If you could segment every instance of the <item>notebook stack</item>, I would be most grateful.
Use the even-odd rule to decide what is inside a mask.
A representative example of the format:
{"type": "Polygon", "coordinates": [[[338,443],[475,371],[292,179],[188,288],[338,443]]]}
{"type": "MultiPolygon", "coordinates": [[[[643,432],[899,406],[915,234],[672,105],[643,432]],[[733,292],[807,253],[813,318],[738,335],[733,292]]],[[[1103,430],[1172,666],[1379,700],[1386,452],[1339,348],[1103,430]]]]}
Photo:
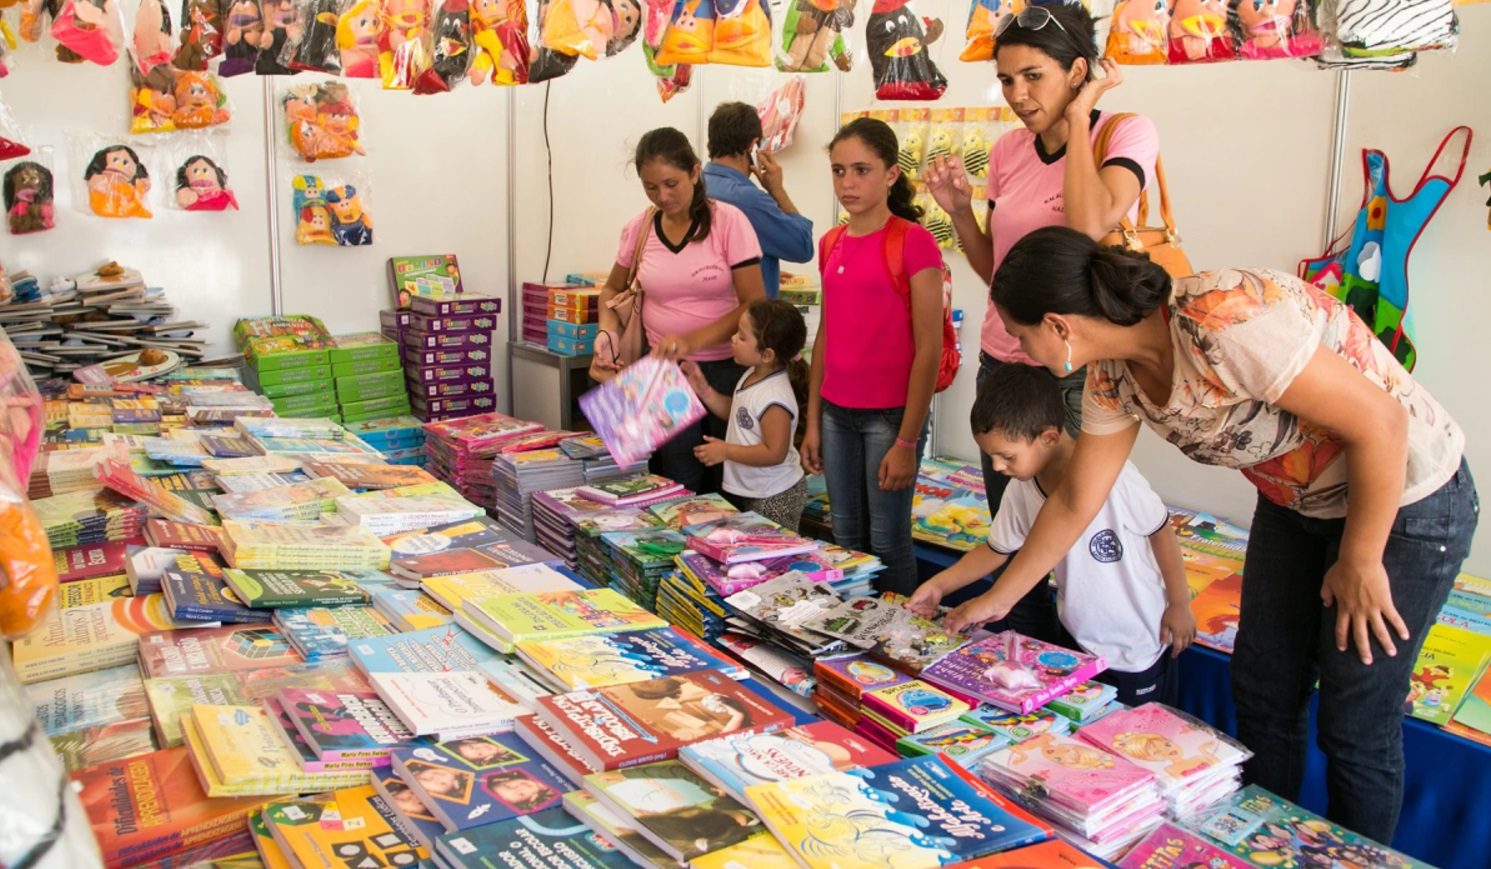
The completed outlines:
{"type": "Polygon", "coordinates": [[[335,337],[328,354],[341,419],[345,424],[409,414],[410,405],[401,370],[400,348],[398,343],[377,332],[365,332],[335,337]]]}
{"type": "Polygon", "coordinates": [[[533,506],[535,493],[545,490],[572,488],[586,483],[584,462],[572,458],[556,446],[549,448],[502,452],[495,457],[493,467],[497,517],[504,526],[530,541],[537,540],[533,506]]]}
{"type": "Polygon", "coordinates": [[[570,457],[585,460],[586,484],[594,484],[625,475],[626,471],[622,470],[605,445],[603,439],[596,435],[587,434],[574,437],[561,442],[560,446],[570,457]]]}
{"type": "Polygon", "coordinates": [[[334,345],[334,341],[319,319],[303,315],[241,319],[234,325],[234,334],[248,361],[246,383],[257,392],[270,399],[276,414],[293,417],[340,418],[336,392],[328,349],[334,345]]]}
{"type": "Polygon", "coordinates": [[[731,613],[722,596],[710,586],[690,575],[682,558],[690,553],[686,550],[674,559],[676,569],[659,578],[655,603],[657,612],[674,624],[681,626],[713,643],[718,641],[726,629],[726,617],[731,613]]]}
{"type": "Polygon", "coordinates": [[[319,569],[360,568],[387,569],[391,551],[373,532],[357,526],[295,525],[227,520],[222,524],[223,554],[230,565],[244,569],[319,569]]]}
{"type": "Polygon", "coordinates": [[[363,606],[317,607],[290,607],[273,610],[272,623],[307,662],[316,663],[346,657],[349,641],[356,639],[385,636],[400,630],[383,613],[371,607],[363,606]]]}
{"type": "Polygon", "coordinates": [[[904,737],[925,732],[955,720],[970,710],[969,704],[921,680],[913,679],[906,682],[865,692],[860,699],[862,716],[855,730],[889,750],[894,750],[898,741],[904,737]]]}
{"type": "Polygon", "coordinates": [[[656,609],[659,582],[674,570],[674,559],[685,549],[686,539],[678,532],[662,528],[653,530],[632,532],[622,531],[603,534],[602,538],[611,555],[610,561],[612,569],[608,584],[645,608],[656,609]]]}
{"type": "Polygon", "coordinates": [[[608,533],[637,532],[662,529],[662,523],[650,514],[639,508],[603,507],[603,512],[578,518],[574,523],[574,542],[578,571],[588,579],[600,585],[609,584],[614,568],[611,549],[603,537],[608,533]]]}
{"type": "Polygon", "coordinates": [[[1014,712],[1029,713],[1060,697],[1106,668],[1105,659],[1034,640],[1009,630],[963,646],[945,655],[922,671],[922,678],[971,701],[986,703],[1014,712]]]}
{"type": "Polygon", "coordinates": [[[563,356],[583,356],[591,354],[599,326],[599,305],[600,289],[596,287],[550,288],[546,310],[546,346],[550,351],[563,356]]]}
{"type": "Polygon", "coordinates": [[[88,544],[124,541],[140,538],[149,508],[112,491],[91,491],[83,490],[33,501],[32,505],[47,536],[47,542],[54,550],[88,544]]]}
{"type": "Polygon", "coordinates": [[[1078,729],[1077,736],[1089,743],[1154,773],[1172,819],[1187,817],[1232,794],[1240,788],[1241,765],[1252,753],[1222,732],[1190,716],[1158,703],[1149,703],[1133,708],[1119,710],[1078,729]]]}
{"type": "Polygon", "coordinates": [[[579,495],[576,487],[535,492],[530,502],[535,542],[552,552],[561,556],[569,567],[578,568],[578,554],[576,550],[576,523],[584,517],[612,512],[606,505],[579,495]]]}
{"type": "Polygon", "coordinates": [[[815,552],[819,547],[818,542],[795,534],[766,518],[753,512],[732,514],[683,528],[690,548],[726,566],[815,552]]]}
{"type": "Polygon", "coordinates": [[[690,493],[680,484],[665,477],[653,474],[642,473],[629,475],[580,487],[577,494],[611,507],[624,508],[643,508],[690,493]]]}
{"type": "Polygon", "coordinates": [[[494,457],[510,442],[524,435],[539,431],[544,427],[540,423],[523,421],[500,413],[486,413],[474,416],[427,423],[425,427],[427,437],[425,446],[428,457],[427,469],[456,487],[468,500],[484,506],[495,504],[495,486],[492,466],[494,457]]]}
{"type": "Polygon", "coordinates": [[[346,425],[347,430],[381,453],[390,464],[423,466],[427,460],[424,449],[426,436],[420,421],[410,415],[388,416],[359,421],[349,421],[346,425]]]}
{"type": "Polygon", "coordinates": [[[281,723],[262,706],[223,706],[196,704],[180,718],[184,739],[200,781],[207,796],[253,796],[306,793],[360,785],[368,781],[368,767],[310,772],[301,753],[291,748],[281,723]]]}
{"type": "Polygon", "coordinates": [[[611,589],[580,589],[565,591],[504,593],[465,601],[461,612],[475,622],[484,639],[494,639],[499,651],[511,653],[516,643],[539,638],[563,638],[630,629],[641,630],[666,627],[666,622],[611,589]]]}
{"type": "Polygon", "coordinates": [[[426,422],[493,411],[496,405],[492,357],[501,303],[499,298],[467,293],[443,298],[410,297],[407,324],[399,331],[404,353],[404,374],[415,415],[426,422]]]}

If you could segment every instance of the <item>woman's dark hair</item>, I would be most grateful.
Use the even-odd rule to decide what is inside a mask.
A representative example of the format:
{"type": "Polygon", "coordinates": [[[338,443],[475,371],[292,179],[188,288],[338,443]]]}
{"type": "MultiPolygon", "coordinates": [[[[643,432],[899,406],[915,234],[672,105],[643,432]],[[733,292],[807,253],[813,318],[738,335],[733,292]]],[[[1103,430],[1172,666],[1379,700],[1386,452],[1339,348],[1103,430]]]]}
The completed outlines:
{"type": "MultiPolygon", "coordinates": [[[[883,121],[874,118],[860,117],[841,127],[829,144],[829,150],[847,138],[856,138],[872,151],[889,167],[899,166],[899,142],[893,129],[883,121]]],[[[888,207],[892,214],[907,220],[919,223],[924,211],[913,203],[914,191],[905,173],[900,173],[888,193],[888,207]]]]}
{"type": "Polygon", "coordinates": [[[176,186],[178,189],[190,186],[187,175],[188,169],[191,164],[199,160],[204,161],[213,169],[220,187],[227,187],[226,173],[212,160],[204,155],[193,155],[184,162],[178,169],[176,176],[176,186]]]}
{"type": "Polygon", "coordinates": [[[1120,326],[1134,325],[1165,302],[1172,290],[1169,274],[1145,254],[1118,247],[1103,247],[1084,233],[1060,225],[1037,229],[1017,241],[1000,264],[992,283],[991,298],[1021,324],[1035,325],[1048,313],[1073,314],[1103,319],[1120,326]]]}
{"type": "Polygon", "coordinates": [[[1088,80],[1092,79],[1098,59],[1094,22],[1089,12],[1081,3],[1056,0],[1037,0],[1025,8],[1039,6],[1051,14],[1052,20],[1038,29],[1023,27],[1018,18],[996,39],[993,56],[997,60],[999,50],[1005,46],[1022,45],[1034,48],[1048,55],[1065,70],[1070,71],[1076,59],[1081,58],[1086,62],[1088,80]]]}
{"type": "Polygon", "coordinates": [[[707,150],[711,159],[741,155],[747,153],[753,143],[763,137],[763,126],[755,107],[742,102],[734,101],[719,104],[709,119],[707,130],[707,150]]]}
{"type": "MultiPolygon", "coordinates": [[[[677,129],[669,127],[655,128],[643,135],[636,148],[634,159],[634,165],[639,174],[644,165],[655,160],[659,160],[688,174],[700,167],[700,161],[687,137],[677,129]]],[[[712,219],[712,208],[706,193],[704,180],[702,174],[694,184],[693,197],[689,207],[690,220],[698,226],[695,232],[685,239],[686,243],[706,239],[710,231],[712,219]]]]}
{"type": "Polygon", "coordinates": [[[806,323],[795,305],[779,299],[761,299],[750,304],[748,312],[755,331],[758,348],[773,350],[776,358],[785,368],[799,405],[798,419],[802,419],[807,395],[808,366],[800,356],[806,342],[806,323]]]}
{"type": "Polygon", "coordinates": [[[117,151],[123,151],[129,155],[136,165],[135,180],[149,177],[146,166],[141,162],[137,153],[129,145],[116,144],[97,151],[85,170],[85,180],[103,172],[107,164],[108,155],[117,151]]]}

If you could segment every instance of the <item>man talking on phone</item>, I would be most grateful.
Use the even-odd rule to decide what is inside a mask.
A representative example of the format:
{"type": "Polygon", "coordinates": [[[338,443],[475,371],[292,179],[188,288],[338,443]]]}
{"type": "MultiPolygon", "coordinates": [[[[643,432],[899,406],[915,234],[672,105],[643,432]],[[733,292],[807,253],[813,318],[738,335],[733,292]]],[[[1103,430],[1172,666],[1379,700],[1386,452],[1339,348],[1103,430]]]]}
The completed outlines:
{"type": "Polygon", "coordinates": [[[773,153],[757,149],[763,135],[763,128],[755,107],[742,102],[725,102],[718,106],[709,120],[707,148],[710,160],[703,169],[707,194],[712,198],[732,204],[744,212],[756,232],[763,253],[760,268],[767,296],[777,298],[780,287],[780,260],[807,264],[815,254],[812,221],[800,214],[785,190],[782,169],[773,153]],[[750,181],[753,176],[760,184],[759,188],[750,181]]]}

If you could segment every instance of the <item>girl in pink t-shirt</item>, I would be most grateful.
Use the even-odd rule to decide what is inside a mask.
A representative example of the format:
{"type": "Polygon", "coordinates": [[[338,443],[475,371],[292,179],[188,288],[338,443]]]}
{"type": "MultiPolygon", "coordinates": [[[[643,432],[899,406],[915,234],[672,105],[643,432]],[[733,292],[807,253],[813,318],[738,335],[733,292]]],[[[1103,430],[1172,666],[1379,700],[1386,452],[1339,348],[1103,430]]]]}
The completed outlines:
{"type": "MultiPolygon", "coordinates": [[[[715,390],[732,391],[745,369],[732,359],[730,340],[742,312],[751,302],[765,297],[759,264],[762,249],[746,216],[733,206],[707,198],[699,160],[685,135],[673,128],[659,128],[646,133],[638,143],[634,163],[652,207],[628,222],[622,233],[614,266],[601,292],[600,321],[591,373],[597,380],[608,379],[619,369],[611,336],[620,334],[618,318],[607,303],[627,284],[640,233],[646,233],[636,278],[644,290],[642,323],[651,354],[674,360],[692,360],[715,390]]],[[[721,471],[707,468],[694,456],[694,447],[703,443],[705,434],[718,438],[726,436],[723,422],[708,416],[655,451],[649,470],[677,481],[695,492],[718,492],[721,471]]]]}
{"type": "Polygon", "coordinates": [[[940,252],[932,235],[916,223],[922,212],[912,204],[913,191],[897,164],[898,142],[893,130],[882,121],[862,117],[840,129],[830,147],[835,194],[850,217],[846,230],[832,231],[820,241],[819,260],[823,281],[823,312],[813,349],[808,408],[801,452],[806,469],[826,476],[834,536],[838,545],[875,554],[887,565],[879,580],[882,591],[912,592],[918,583],[911,536],[912,495],[941,349],[942,285],[940,252]],[[902,274],[891,275],[886,246],[899,243],[902,274]]]}

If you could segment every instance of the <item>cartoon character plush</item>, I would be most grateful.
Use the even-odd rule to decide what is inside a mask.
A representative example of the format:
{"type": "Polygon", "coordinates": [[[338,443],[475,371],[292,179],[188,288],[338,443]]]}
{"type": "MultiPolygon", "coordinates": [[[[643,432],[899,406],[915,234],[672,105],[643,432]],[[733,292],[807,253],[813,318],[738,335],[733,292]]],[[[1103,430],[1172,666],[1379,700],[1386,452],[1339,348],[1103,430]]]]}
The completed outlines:
{"type": "Polygon", "coordinates": [[[187,71],[205,71],[210,60],[220,54],[223,48],[222,35],[223,30],[222,9],[218,0],[186,0],[183,9],[183,19],[181,23],[181,40],[173,61],[177,69],[187,71]]]}
{"type": "Polygon", "coordinates": [[[331,232],[337,244],[344,246],[370,245],[373,240],[373,231],[371,218],[364,209],[356,188],[351,185],[342,185],[327,191],[325,199],[331,210],[331,232]]]}
{"type": "Polygon", "coordinates": [[[89,193],[89,205],[92,212],[100,217],[119,218],[135,217],[150,218],[154,216],[142,202],[151,185],[147,170],[131,146],[117,144],[98,150],[86,168],[84,177],[89,193]]]}
{"type": "Polygon", "coordinates": [[[967,173],[976,178],[986,178],[988,173],[990,147],[982,125],[973,125],[965,130],[962,146],[962,162],[967,173]]]}
{"type": "Polygon", "coordinates": [[[224,40],[224,56],[218,67],[219,76],[229,77],[252,71],[261,47],[269,45],[270,39],[265,27],[259,0],[233,0],[227,10],[224,40]]]}
{"type": "Polygon", "coordinates": [[[287,65],[293,70],[316,71],[337,74],[341,73],[341,63],[337,43],[337,32],[339,0],[302,0],[298,15],[303,31],[299,40],[293,44],[287,65]]]}
{"type": "Polygon", "coordinates": [[[908,0],[876,0],[867,25],[866,40],[878,99],[928,101],[940,98],[947,86],[947,81],[928,54],[927,47],[939,38],[943,30],[942,21],[933,18],[921,19],[912,13],[908,0]]]}
{"type": "Polygon", "coordinates": [[[229,113],[224,107],[225,100],[212,76],[204,72],[179,72],[176,77],[174,88],[175,107],[171,117],[177,129],[195,129],[223,123],[229,119],[229,113]]]}
{"type": "Polygon", "coordinates": [[[123,22],[115,0],[68,0],[55,12],[51,33],[57,40],[56,56],[61,62],[76,63],[86,60],[101,66],[112,65],[117,59],[123,43],[123,22]]]}
{"type": "Polygon", "coordinates": [[[797,0],[788,7],[783,27],[783,55],[777,59],[777,68],[782,71],[801,72],[816,72],[827,71],[830,57],[838,69],[847,73],[852,65],[852,55],[845,44],[842,34],[853,27],[855,0],[797,0]]]}
{"type": "Polygon", "coordinates": [[[605,56],[615,56],[630,46],[640,34],[643,17],[643,11],[640,0],[611,0],[612,9],[615,23],[612,34],[605,47],[605,56]]]}
{"type": "Polygon", "coordinates": [[[1290,57],[1309,57],[1319,54],[1322,49],[1322,39],[1312,24],[1309,0],[1232,0],[1233,23],[1236,25],[1239,55],[1248,59],[1266,59],[1290,57]]]}
{"type": "Polygon", "coordinates": [[[1230,60],[1236,56],[1235,45],[1227,27],[1227,12],[1225,0],[1174,0],[1171,10],[1168,30],[1169,36],[1169,63],[1174,64],[1230,60]]]}
{"type": "Polygon", "coordinates": [[[142,0],[138,10],[133,32],[132,45],[136,68],[144,75],[156,67],[170,62],[173,55],[174,42],[170,16],[162,0],[142,0]]]}
{"type": "Polygon", "coordinates": [[[666,102],[673,96],[687,89],[691,76],[691,67],[686,64],[662,65],[657,60],[674,4],[672,0],[645,0],[646,5],[643,32],[643,56],[649,70],[655,78],[657,90],[662,101],[666,102]]]}
{"type": "Polygon", "coordinates": [[[714,44],[715,12],[714,0],[676,0],[655,61],[660,65],[709,63],[709,52],[714,44]]]}
{"type": "Polygon", "coordinates": [[[261,7],[264,21],[265,31],[260,43],[261,49],[255,61],[255,73],[259,75],[290,75],[296,72],[280,60],[287,45],[298,42],[304,29],[298,18],[294,0],[262,0],[261,7]]]}
{"type": "Polygon", "coordinates": [[[713,43],[708,54],[708,63],[754,67],[770,66],[771,22],[767,5],[760,0],[715,0],[716,17],[713,43]]]}
{"type": "Polygon", "coordinates": [[[296,243],[303,245],[319,244],[336,245],[337,241],[332,232],[332,216],[325,199],[326,191],[321,177],[313,175],[300,175],[292,179],[293,203],[297,216],[296,243]]]}
{"type": "Polygon", "coordinates": [[[540,31],[542,45],[551,50],[571,56],[581,56],[594,61],[605,49],[616,29],[616,22],[610,3],[605,0],[551,0],[540,31]]]}
{"type": "Polygon", "coordinates": [[[234,194],[227,187],[227,174],[209,157],[202,155],[194,155],[186,160],[178,169],[176,179],[176,199],[179,206],[189,211],[224,211],[230,207],[236,211],[239,207],[234,194]]]}
{"type": "Polygon", "coordinates": [[[282,105],[291,144],[306,162],[365,153],[359,141],[359,119],[345,83],[326,82],[321,84],[298,86],[289,90],[283,98],[282,105]]]}
{"type": "Polygon", "coordinates": [[[32,161],[24,161],[9,168],[4,175],[3,196],[9,231],[13,234],[25,234],[54,228],[53,177],[51,171],[39,163],[32,161]]]}
{"type": "Polygon", "coordinates": [[[414,82],[413,91],[417,94],[429,94],[449,91],[456,82],[467,75],[473,60],[471,24],[471,15],[467,0],[444,0],[437,8],[435,16],[431,64],[414,82]]]}
{"type": "Polygon", "coordinates": [[[349,78],[378,78],[378,38],[381,24],[377,0],[358,0],[338,17],[336,29],[336,43],[340,56],[342,75],[349,78]]]}
{"type": "Polygon", "coordinates": [[[472,38],[477,53],[471,64],[470,77],[473,84],[482,85],[489,79],[493,85],[523,84],[528,78],[530,48],[526,33],[527,27],[526,14],[522,5],[511,0],[472,0],[470,10],[472,38]]]}
{"type": "Polygon", "coordinates": [[[1107,46],[1107,54],[1121,63],[1135,65],[1166,63],[1168,58],[1168,36],[1170,16],[1167,0],[1119,0],[1114,10],[1107,46]]]}
{"type": "Polygon", "coordinates": [[[142,77],[136,69],[129,71],[133,82],[131,92],[131,133],[173,132],[176,128],[174,114],[176,110],[175,85],[176,70],[168,65],[160,65],[142,77]]]}
{"type": "Polygon", "coordinates": [[[379,63],[383,87],[387,89],[410,89],[418,78],[430,65],[430,0],[385,0],[383,8],[384,28],[379,37],[379,63]]]}

